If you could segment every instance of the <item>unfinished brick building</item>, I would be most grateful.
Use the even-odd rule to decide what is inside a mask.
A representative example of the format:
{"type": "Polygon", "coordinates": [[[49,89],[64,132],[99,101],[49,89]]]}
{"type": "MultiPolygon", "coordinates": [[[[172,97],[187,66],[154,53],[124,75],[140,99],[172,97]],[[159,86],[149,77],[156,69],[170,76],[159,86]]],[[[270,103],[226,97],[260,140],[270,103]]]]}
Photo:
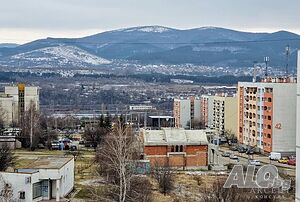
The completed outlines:
{"type": "Polygon", "coordinates": [[[203,130],[185,130],[181,128],[164,128],[161,130],[142,130],[142,134],[144,147],[144,159],[150,160],[151,166],[168,166],[182,168],[184,169],[189,168],[196,168],[203,167],[207,168],[208,164],[208,143],[205,131],[203,130]]]}

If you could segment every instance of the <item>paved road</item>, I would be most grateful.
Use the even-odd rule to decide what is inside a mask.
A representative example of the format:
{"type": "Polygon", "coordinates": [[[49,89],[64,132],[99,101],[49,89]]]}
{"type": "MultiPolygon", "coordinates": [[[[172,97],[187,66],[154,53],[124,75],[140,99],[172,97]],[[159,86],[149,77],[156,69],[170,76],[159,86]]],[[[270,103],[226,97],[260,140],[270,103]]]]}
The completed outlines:
{"type": "MultiPolygon", "coordinates": [[[[267,156],[257,155],[250,155],[251,160],[252,159],[255,159],[260,161],[262,165],[266,164],[270,164],[274,165],[278,168],[279,172],[290,176],[295,176],[295,166],[293,166],[285,164],[278,163],[277,161],[270,161],[268,157],[267,156]]],[[[220,163],[226,164],[230,163],[237,164],[248,165],[248,155],[243,153],[242,154],[237,151],[230,151],[229,148],[223,148],[220,148],[220,154],[221,154],[225,151],[231,152],[232,153],[239,157],[239,161],[230,159],[229,157],[220,157],[220,163]]]]}

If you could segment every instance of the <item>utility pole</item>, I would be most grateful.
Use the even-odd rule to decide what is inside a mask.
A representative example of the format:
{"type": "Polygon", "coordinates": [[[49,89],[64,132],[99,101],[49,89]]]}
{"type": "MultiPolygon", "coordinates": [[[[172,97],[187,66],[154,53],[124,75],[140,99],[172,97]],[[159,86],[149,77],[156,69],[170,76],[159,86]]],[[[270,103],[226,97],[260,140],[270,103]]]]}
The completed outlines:
{"type": "Polygon", "coordinates": [[[267,55],[265,58],[264,56],[265,68],[265,77],[269,76],[268,75],[268,63],[270,60],[270,59],[267,55]]]}
{"type": "Polygon", "coordinates": [[[290,51],[290,47],[288,44],[286,47],[286,75],[288,78],[288,73],[289,59],[290,51]]]}
{"type": "Polygon", "coordinates": [[[33,110],[31,105],[30,116],[30,149],[32,149],[33,143],[33,110]]]}
{"type": "Polygon", "coordinates": [[[147,126],[147,112],[144,112],[144,127],[146,130],[147,126]]]}
{"type": "Polygon", "coordinates": [[[256,78],[257,70],[256,65],[257,61],[252,62],[254,63],[253,66],[253,80],[252,80],[254,84],[256,82],[256,78]]]}

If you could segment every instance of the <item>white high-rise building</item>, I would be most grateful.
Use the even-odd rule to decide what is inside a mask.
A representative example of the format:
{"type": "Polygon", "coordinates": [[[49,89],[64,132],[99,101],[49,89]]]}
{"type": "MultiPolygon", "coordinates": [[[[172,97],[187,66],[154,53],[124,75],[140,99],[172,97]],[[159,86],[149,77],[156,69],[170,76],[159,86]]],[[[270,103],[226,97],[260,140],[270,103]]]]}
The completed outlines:
{"type": "Polygon", "coordinates": [[[298,55],[297,70],[297,81],[298,79],[297,86],[297,107],[296,130],[296,191],[295,200],[298,202],[300,202],[300,164],[299,166],[300,158],[300,81],[300,51],[298,51],[298,55]]]}
{"type": "Polygon", "coordinates": [[[5,125],[7,126],[14,122],[14,123],[18,123],[23,115],[24,115],[24,112],[28,110],[32,104],[35,106],[35,110],[39,110],[39,87],[33,86],[27,86],[24,84],[17,84],[19,85],[10,86],[6,86],[5,88],[5,92],[0,95],[0,104],[2,112],[0,112],[6,116],[1,117],[5,120],[4,121],[5,125]]]}
{"type": "Polygon", "coordinates": [[[0,94],[0,113],[1,119],[3,122],[4,127],[9,127],[12,122],[14,118],[13,109],[13,97],[5,94],[0,94]]]}
{"type": "Polygon", "coordinates": [[[201,102],[199,98],[193,97],[192,96],[186,99],[174,99],[173,109],[173,113],[175,120],[175,126],[178,128],[186,128],[184,129],[196,128],[200,126],[201,118],[201,102]]]}

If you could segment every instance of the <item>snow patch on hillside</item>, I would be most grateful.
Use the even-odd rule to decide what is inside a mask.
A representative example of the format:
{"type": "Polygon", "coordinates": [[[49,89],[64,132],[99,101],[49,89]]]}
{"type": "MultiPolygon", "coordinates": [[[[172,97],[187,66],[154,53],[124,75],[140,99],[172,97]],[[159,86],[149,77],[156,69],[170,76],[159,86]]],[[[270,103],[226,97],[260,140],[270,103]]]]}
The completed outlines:
{"type": "Polygon", "coordinates": [[[148,32],[161,33],[172,30],[169,28],[164,27],[160,26],[147,26],[145,27],[140,27],[125,29],[124,32],[131,32],[135,31],[144,32],[148,32]]]}
{"type": "Polygon", "coordinates": [[[76,63],[81,64],[83,63],[93,65],[94,65],[108,64],[112,62],[108,60],[91,54],[86,51],[74,46],[70,46],[62,45],[63,46],[49,47],[43,48],[23,53],[22,53],[12,56],[12,59],[18,59],[30,61],[37,61],[41,62],[43,61],[48,62],[55,61],[61,63],[71,63],[75,64],[76,63]]]}

